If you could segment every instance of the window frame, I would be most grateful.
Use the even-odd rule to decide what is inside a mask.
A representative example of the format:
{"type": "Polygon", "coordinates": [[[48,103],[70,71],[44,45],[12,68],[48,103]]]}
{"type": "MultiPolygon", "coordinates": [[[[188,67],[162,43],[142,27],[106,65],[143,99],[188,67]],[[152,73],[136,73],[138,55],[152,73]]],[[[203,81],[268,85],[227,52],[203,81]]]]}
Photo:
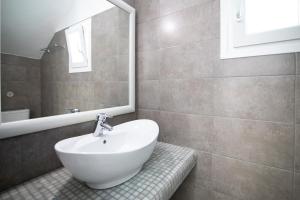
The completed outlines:
{"type": "MultiPolygon", "coordinates": [[[[282,34],[282,30],[287,32],[293,29],[294,27],[284,29],[280,29],[263,33],[255,34],[251,37],[247,36],[245,38],[245,34],[240,32],[241,28],[241,24],[236,22],[236,15],[241,7],[237,5],[239,1],[245,1],[243,0],[221,0],[220,5],[221,13],[220,17],[221,25],[220,40],[221,38],[221,48],[220,55],[221,59],[244,57],[264,55],[280,54],[285,53],[300,52],[300,39],[294,39],[288,38],[278,41],[279,34],[282,34]]],[[[300,25],[297,30],[300,35],[300,25]]]]}

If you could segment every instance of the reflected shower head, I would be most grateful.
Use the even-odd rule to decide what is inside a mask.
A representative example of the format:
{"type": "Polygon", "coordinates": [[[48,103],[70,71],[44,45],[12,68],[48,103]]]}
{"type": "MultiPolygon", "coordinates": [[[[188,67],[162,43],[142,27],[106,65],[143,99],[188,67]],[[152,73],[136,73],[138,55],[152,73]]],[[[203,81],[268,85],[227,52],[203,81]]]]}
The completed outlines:
{"type": "Polygon", "coordinates": [[[40,51],[46,53],[50,53],[51,52],[49,48],[43,48],[41,49],[40,50],[40,51]]]}

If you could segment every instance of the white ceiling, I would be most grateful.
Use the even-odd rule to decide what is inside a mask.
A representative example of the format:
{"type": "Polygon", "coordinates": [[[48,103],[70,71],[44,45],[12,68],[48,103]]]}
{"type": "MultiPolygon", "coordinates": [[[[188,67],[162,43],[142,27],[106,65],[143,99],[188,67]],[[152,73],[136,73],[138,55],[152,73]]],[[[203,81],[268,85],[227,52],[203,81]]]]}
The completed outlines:
{"type": "Polygon", "coordinates": [[[1,52],[14,55],[27,57],[31,58],[40,59],[42,55],[40,49],[47,47],[52,38],[56,32],[74,24],[114,6],[114,5],[105,0],[1,0],[1,52]]]}

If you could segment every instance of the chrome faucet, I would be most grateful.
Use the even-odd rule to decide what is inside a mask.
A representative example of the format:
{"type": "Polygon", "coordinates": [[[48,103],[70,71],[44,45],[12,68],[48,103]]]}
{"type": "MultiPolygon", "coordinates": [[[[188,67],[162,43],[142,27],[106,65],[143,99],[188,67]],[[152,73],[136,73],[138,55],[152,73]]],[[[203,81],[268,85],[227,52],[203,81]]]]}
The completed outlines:
{"type": "Polygon", "coordinates": [[[106,122],[107,118],[113,118],[111,117],[105,113],[99,113],[97,116],[96,121],[97,119],[97,126],[94,133],[92,134],[96,137],[100,137],[104,135],[105,134],[103,134],[105,130],[110,131],[114,130],[113,129],[113,126],[112,126],[107,123],[106,122]]]}

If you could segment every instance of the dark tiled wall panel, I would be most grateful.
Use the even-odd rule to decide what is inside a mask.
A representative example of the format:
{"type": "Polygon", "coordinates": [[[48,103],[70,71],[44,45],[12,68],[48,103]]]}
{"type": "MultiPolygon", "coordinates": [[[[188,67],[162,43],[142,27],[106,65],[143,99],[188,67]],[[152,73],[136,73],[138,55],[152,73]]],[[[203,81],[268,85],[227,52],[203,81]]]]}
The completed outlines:
{"type": "Polygon", "coordinates": [[[30,117],[32,118],[41,117],[41,88],[40,65],[40,60],[28,58],[6,54],[1,54],[1,102],[2,100],[1,108],[3,111],[10,110],[22,109],[26,108],[30,110],[30,117]],[[15,94],[12,98],[7,97],[6,92],[11,91],[15,94]]]}
{"type": "Polygon", "coordinates": [[[171,143],[191,147],[198,150],[199,158],[197,166],[172,198],[194,200],[198,199],[215,200],[293,200],[300,199],[299,192],[300,154],[300,80],[298,76],[300,69],[300,54],[296,53],[221,60],[219,58],[220,37],[219,0],[135,0],[137,11],[138,20],[137,31],[137,42],[138,114],[138,118],[150,118],[156,120],[160,126],[160,140],[171,143]]]}

